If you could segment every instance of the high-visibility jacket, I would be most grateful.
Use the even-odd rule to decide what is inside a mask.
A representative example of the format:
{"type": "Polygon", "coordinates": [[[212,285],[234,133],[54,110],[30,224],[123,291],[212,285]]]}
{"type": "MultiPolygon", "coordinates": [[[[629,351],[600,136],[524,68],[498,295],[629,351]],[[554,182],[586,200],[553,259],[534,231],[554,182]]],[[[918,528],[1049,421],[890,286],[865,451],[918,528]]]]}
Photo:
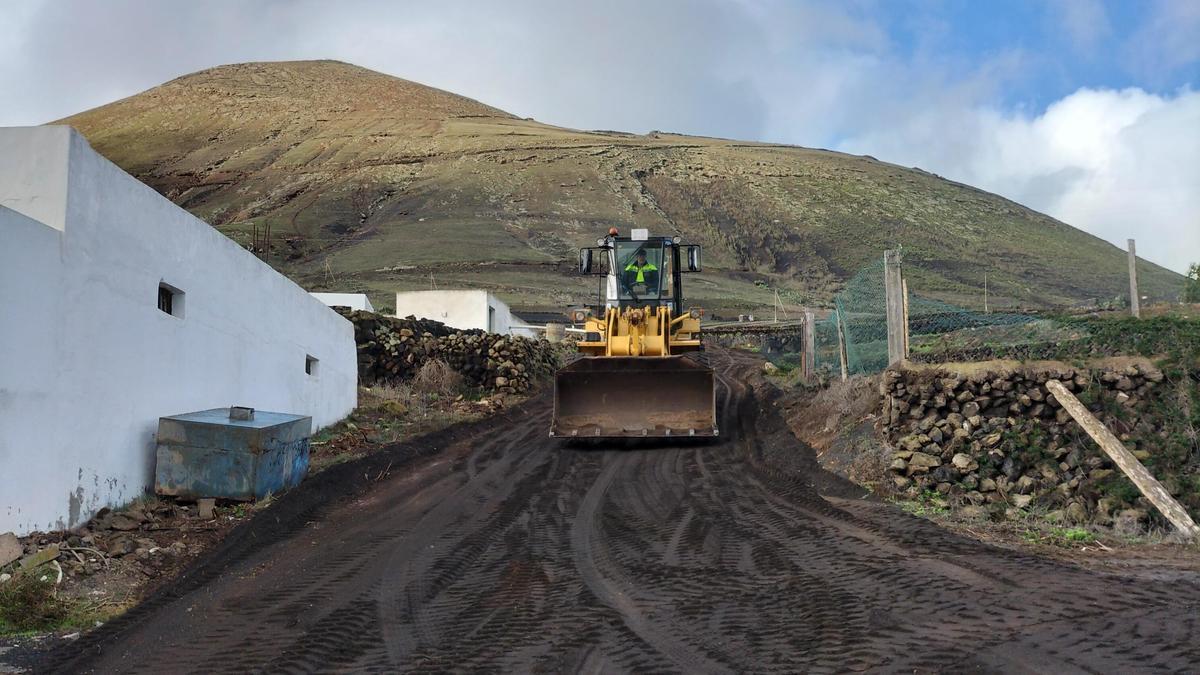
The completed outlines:
{"type": "Polygon", "coordinates": [[[644,273],[648,271],[653,272],[657,272],[657,267],[648,261],[645,265],[638,266],[635,260],[634,262],[629,263],[625,269],[626,272],[636,272],[636,278],[635,283],[646,283],[644,273]]]}

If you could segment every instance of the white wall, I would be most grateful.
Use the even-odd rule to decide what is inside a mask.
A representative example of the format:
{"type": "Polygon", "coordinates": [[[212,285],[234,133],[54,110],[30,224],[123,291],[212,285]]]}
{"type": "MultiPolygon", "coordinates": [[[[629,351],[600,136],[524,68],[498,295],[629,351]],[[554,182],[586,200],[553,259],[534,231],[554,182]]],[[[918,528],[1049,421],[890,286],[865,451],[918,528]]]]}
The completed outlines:
{"type": "Polygon", "coordinates": [[[397,292],[396,298],[395,316],[402,318],[412,316],[440,321],[451,327],[465,330],[472,329],[487,330],[487,292],[480,290],[431,290],[427,291],[397,292]]]}
{"type": "Polygon", "coordinates": [[[152,488],[156,421],[163,416],[234,404],[313,416],[316,428],[341,420],[357,403],[356,353],[351,324],[222,234],[179,208],[95,153],[82,137],[67,127],[0,128],[0,202],[13,209],[0,209],[0,531],[25,532],[78,526],[103,506],[125,503],[152,488]],[[170,316],[156,308],[160,281],[185,291],[183,317],[170,316]],[[315,376],[305,374],[306,354],[320,359],[315,376]],[[41,222],[59,212],[62,203],[62,228],[41,222]],[[66,182],[41,178],[66,175],[66,182]]]}
{"type": "Polygon", "coordinates": [[[66,200],[68,164],[67,158],[71,136],[58,127],[21,128],[21,133],[4,133],[0,138],[0,174],[3,178],[0,188],[0,206],[5,206],[60,231],[64,229],[66,214],[66,200]]]}
{"type": "Polygon", "coordinates": [[[327,306],[332,307],[346,307],[353,310],[357,310],[373,312],[375,311],[366,294],[358,293],[339,293],[313,292],[309,294],[327,306]]]}
{"type": "Polygon", "coordinates": [[[539,332],[523,327],[523,322],[511,314],[510,308],[487,290],[430,290],[423,291],[397,292],[395,316],[402,318],[410,316],[440,321],[451,327],[464,330],[477,329],[497,333],[535,337],[539,332]],[[492,310],[492,315],[489,323],[489,306],[492,310]]]}
{"type": "Polygon", "coordinates": [[[509,307],[503,302],[490,293],[487,293],[487,305],[493,309],[492,326],[491,332],[534,338],[539,336],[540,332],[526,326],[523,320],[513,315],[509,307]]]}

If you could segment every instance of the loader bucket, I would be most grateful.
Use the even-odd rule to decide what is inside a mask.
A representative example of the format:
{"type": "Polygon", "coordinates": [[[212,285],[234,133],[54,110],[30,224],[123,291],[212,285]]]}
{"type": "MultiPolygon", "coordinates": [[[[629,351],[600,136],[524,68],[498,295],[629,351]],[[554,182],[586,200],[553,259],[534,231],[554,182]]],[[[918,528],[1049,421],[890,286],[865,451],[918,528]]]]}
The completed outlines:
{"type": "Polygon", "coordinates": [[[718,432],[715,407],[714,374],[710,368],[684,356],[668,357],[583,357],[559,370],[555,376],[554,413],[550,435],[562,437],[716,436],[718,432]]]}

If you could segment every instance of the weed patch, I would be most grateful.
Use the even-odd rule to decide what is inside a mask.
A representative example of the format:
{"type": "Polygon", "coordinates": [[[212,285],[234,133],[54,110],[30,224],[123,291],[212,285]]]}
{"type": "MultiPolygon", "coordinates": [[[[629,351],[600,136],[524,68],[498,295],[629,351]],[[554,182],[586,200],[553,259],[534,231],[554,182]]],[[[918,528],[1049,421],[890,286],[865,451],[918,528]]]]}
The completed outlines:
{"type": "Polygon", "coordinates": [[[937,491],[927,490],[912,499],[898,499],[892,501],[900,508],[913,515],[926,518],[931,518],[948,515],[950,511],[947,501],[937,491]]]}
{"type": "Polygon", "coordinates": [[[75,600],[59,596],[52,572],[48,576],[44,574],[25,573],[0,584],[0,635],[42,632],[92,626],[96,620],[103,618],[98,608],[75,600]]]}

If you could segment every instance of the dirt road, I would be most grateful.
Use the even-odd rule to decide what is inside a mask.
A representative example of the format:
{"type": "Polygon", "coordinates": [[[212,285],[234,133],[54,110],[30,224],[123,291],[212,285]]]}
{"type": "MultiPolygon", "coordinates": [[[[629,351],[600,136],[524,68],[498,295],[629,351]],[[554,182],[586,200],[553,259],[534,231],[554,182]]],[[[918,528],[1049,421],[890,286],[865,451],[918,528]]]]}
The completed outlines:
{"type": "Polygon", "coordinates": [[[326,472],[285,497],[170,588],[135,611],[49,659],[44,666],[70,671],[176,672],[468,670],[545,671],[963,671],[1122,672],[1193,670],[1200,661],[1200,586],[1178,582],[1156,586],[1081,570],[967,541],[887,505],[863,499],[857,489],[818,469],[810,451],[788,434],[753,361],[729,352],[714,353],[721,386],[723,441],[713,444],[656,448],[561,447],[547,438],[549,399],[541,397],[497,420],[463,428],[326,472]],[[361,494],[329,503],[332,494],[362,488],[361,494]]]}

